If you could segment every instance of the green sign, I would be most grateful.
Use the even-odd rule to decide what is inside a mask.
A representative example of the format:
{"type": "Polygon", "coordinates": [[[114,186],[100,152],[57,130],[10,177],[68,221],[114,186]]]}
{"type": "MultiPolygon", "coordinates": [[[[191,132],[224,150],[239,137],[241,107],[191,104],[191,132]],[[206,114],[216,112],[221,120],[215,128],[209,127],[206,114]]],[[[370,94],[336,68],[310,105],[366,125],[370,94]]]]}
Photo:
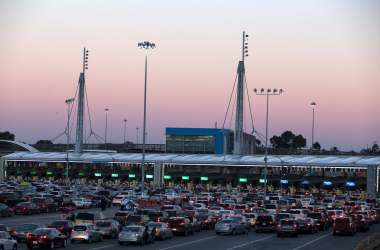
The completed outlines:
{"type": "Polygon", "coordinates": [[[38,173],[36,171],[32,171],[31,174],[32,175],[36,175],[38,173]]]}
{"type": "Polygon", "coordinates": [[[47,170],[46,175],[50,176],[54,174],[52,173],[54,172],[48,171],[47,170]]]}
{"type": "Polygon", "coordinates": [[[259,183],[263,184],[267,182],[264,178],[260,178],[259,181],[259,183]]]}
{"type": "Polygon", "coordinates": [[[153,179],[153,175],[149,174],[147,174],[146,177],[148,179],[153,179]]]}
{"type": "Polygon", "coordinates": [[[84,176],[85,175],[84,172],[79,172],[78,176],[79,175],[80,176],[84,176]]]}
{"type": "Polygon", "coordinates": [[[119,174],[117,173],[113,173],[112,172],[111,177],[116,178],[120,177],[119,176],[119,174]]]}
{"type": "Polygon", "coordinates": [[[201,176],[200,179],[202,181],[208,181],[208,177],[206,176],[201,176]]]}
{"type": "Polygon", "coordinates": [[[135,174],[131,173],[127,176],[130,178],[135,178],[137,176],[135,174]]]}
{"type": "Polygon", "coordinates": [[[97,172],[95,172],[94,175],[96,177],[101,177],[103,175],[101,173],[97,172]]]}
{"type": "Polygon", "coordinates": [[[247,178],[239,178],[239,182],[242,183],[246,183],[247,182],[247,178]]]}
{"type": "Polygon", "coordinates": [[[164,180],[171,180],[171,176],[167,175],[165,175],[164,178],[164,180]]]}
{"type": "Polygon", "coordinates": [[[189,180],[189,176],[182,176],[182,180],[184,180],[188,181],[189,180]]]}

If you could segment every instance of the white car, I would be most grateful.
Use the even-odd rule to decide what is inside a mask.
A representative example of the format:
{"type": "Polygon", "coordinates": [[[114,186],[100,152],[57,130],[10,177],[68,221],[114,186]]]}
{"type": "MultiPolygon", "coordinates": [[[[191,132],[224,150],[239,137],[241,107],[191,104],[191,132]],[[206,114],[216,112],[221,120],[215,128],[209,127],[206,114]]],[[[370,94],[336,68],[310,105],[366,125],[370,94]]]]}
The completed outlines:
{"type": "Polygon", "coordinates": [[[118,195],[114,197],[112,201],[112,205],[121,205],[122,201],[127,197],[124,195],[118,195]]]}
{"type": "Polygon", "coordinates": [[[0,231],[0,249],[5,250],[17,250],[17,241],[12,238],[9,233],[4,231],[0,231]]]}
{"type": "Polygon", "coordinates": [[[74,203],[77,208],[90,208],[92,204],[91,201],[88,200],[83,198],[75,198],[77,199],[72,199],[73,204],[74,203]]]}

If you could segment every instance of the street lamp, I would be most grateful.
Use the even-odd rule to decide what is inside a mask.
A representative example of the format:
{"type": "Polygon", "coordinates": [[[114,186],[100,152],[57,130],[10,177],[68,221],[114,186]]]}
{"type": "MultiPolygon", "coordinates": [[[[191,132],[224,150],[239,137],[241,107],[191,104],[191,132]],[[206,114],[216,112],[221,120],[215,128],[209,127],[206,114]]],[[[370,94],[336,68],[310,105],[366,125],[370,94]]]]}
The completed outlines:
{"type": "Polygon", "coordinates": [[[147,52],[149,49],[153,49],[157,46],[155,44],[148,41],[143,41],[145,42],[140,42],[138,43],[138,47],[145,50],[145,70],[144,89],[144,106],[143,125],[143,137],[142,152],[141,171],[141,192],[143,195],[144,187],[144,175],[145,155],[145,150],[146,130],[146,102],[147,82],[147,52]]]}
{"type": "Polygon", "coordinates": [[[266,97],[266,123],[265,142],[265,151],[264,164],[265,162],[264,177],[265,181],[264,182],[264,199],[265,199],[267,187],[267,175],[268,147],[268,126],[269,118],[268,120],[269,112],[269,96],[280,95],[284,92],[283,89],[279,89],[279,90],[275,88],[273,90],[269,88],[265,90],[266,89],[262,88],[259,90],[258,91],[255,87],[254,92],[257,95],[265,95],[266,97]]]}
{"type": "Polygon", "coordinates": [[[124,131],[123,135],[124,139],[123,143],[125,144],[126,142],[126,131],[127,119],[122,120],[124,121],[124,131]]]}
{"type": "Polygon", "coordinates": [[[107,108],[103,109],[105,110],[105,138],[104,136],[105,140],[105,149],[107,149],[107,134],[108,130],[107,132],[108,128],[108,113],[109,109],[107,108]]]}
{"type": "Polygon", "coordinates": [[[139,141],[139,127],[136,127],[136,147],[138,145],[139,141]]]}
{"type": "Polygon", "coordinates": [[[313,149],[314,145],[314,135],[315,119],[315,106],[317,105],[316,102],[312,102],[310,105],[312,106],[312,132],[311,145],[311,149],[313,149]]]}
{"type": "Polygon", "coordinates": [[[66,130],[67,139],[67,143],[66,160],[66,182],[68,185],[69,181],[69,154],[70,136],[70,118],[71,104],[76,100],[73,98],[68,98],[70,99],[66,99],[65,102],[67,105],[67,123],[66,127],[67,131],[66,130]]]}

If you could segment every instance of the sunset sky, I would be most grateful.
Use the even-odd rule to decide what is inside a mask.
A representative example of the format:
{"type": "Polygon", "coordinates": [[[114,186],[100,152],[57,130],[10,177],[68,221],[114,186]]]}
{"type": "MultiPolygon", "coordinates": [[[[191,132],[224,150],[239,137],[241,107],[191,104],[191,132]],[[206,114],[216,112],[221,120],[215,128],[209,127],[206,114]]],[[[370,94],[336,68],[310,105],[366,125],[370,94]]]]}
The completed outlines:
{"type": "MultiPolygon", "coordinates": [[[[171,0],[155,1],[106,1],[0,0],[0,131],[10,131],[16,134],[17,140],[33,143],[40,139],[51,139],[64,130],[66,119],[65,99],[74,96],[81,67],[82,50],[85,45],[90,51],[86,82],[94,131],[104,137],[105,108],[109,108],[109,141],[119,143],[123,141],[123,118],[127,119],[127,140],[136,141],[136,127],[142,127],[143,109],[144,52],[137,48],[137,43],[146,40],[156,43],[157,48],[149,52],[148,91],[148,116],[147,125],[148,143],[165,143],[164,127],[213,127],[216,120],[221,127],[241,54],[241,34],[244,29],[249,35],[249,56],[246,61],[246,75],[252,103],[255,127],[260,133],[265,133],[265,97],[253,95],[253,88],[284,88],[284,94],[270,99],[270,136],[289,130],[304,135],[310,143],[312,110],[309,104],[313,101],[317,102],[315,140],[328,149],[333,146],[346,150],[357,150],[380,141],[380,1],[361,0],[227,1],[206,1],[202,0],[182,1],[171,0]]],[[[251,132],[249,116],[246,111],[246,131],[251,132]]]]}

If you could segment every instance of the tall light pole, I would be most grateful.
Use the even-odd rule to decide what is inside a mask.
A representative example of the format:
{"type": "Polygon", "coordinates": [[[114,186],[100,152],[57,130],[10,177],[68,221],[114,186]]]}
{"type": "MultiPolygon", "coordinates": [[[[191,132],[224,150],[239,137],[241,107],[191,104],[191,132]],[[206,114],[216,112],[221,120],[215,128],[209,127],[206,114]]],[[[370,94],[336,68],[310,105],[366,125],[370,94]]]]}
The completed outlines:
{"type": "Polygon", "coordinates": [[[65,102],[67,105],[67,123],[66,127],[67,131],[66,130],[67,138],[67,143],[66,160],[66,182],[68,185],[69,181],[69,156],[70,138],[70,118],[71,104],[76,100],[73,98],[68,98],[70,99],[66,99],[65,102]]]}
{"type": "Polygon", "coordinates": [[[139,127],[136,127],[136,145],[138,145],[139,141],[139,127]]]}
{"type": "Polygon", "coordinates": [[[123,142],[125,145],[126,141],[126,133],[127,119],[125,119],[123,120],[124,124],[124,128],[123,137],[124,138],[123,142]]]}
{"type": "Polygon", "coordinates": [[[264,161],[265,165],[264,172],[264,194],[266,197],[267,185],[267,175],[268,147],[268,128],[269,118],[268,120],[269,114],[269,96],[280,95],[283,93],[283,89],[281,89],[277,90],[276,88],[274,89],[273,90],[268,88],[268,89],[261,88],[259,92],[256,88],[254,90],[255,94],[260,95],[265,95],[266,97],[266,123],[265,142],[265,152],[264,161]]]}
{"type": "Polygon", "coordinates": [[[104,135],[105,141],[105,149],[107,149],[107,140],[108,124],[108,113],[109,109],[107,108],[105,108],[105,137],[104,135]]]}
{"type": "Polygon", "coordinates": [[[312,102],[310,105],[312,106],[312,132],[311,145],[311,149],[313,149],[314,145],[314,136],[315,120],[315,106],[317,105],[316,102],[312,102]]]}
{"type": "Polygon", "coordinates": [[[147,52],[149,49],[153,49],[157,46],[155,44],[148,41],[146,41],[138,43],[138,47],[145,50],[145,69],[144,88],[144,106],[143,125],[143,137],[142,152],[141,171],[141,191],[143,195],[144,187],[144,175],[145,157],[146,129],[146,102],[147,82],[147,52]]]}

